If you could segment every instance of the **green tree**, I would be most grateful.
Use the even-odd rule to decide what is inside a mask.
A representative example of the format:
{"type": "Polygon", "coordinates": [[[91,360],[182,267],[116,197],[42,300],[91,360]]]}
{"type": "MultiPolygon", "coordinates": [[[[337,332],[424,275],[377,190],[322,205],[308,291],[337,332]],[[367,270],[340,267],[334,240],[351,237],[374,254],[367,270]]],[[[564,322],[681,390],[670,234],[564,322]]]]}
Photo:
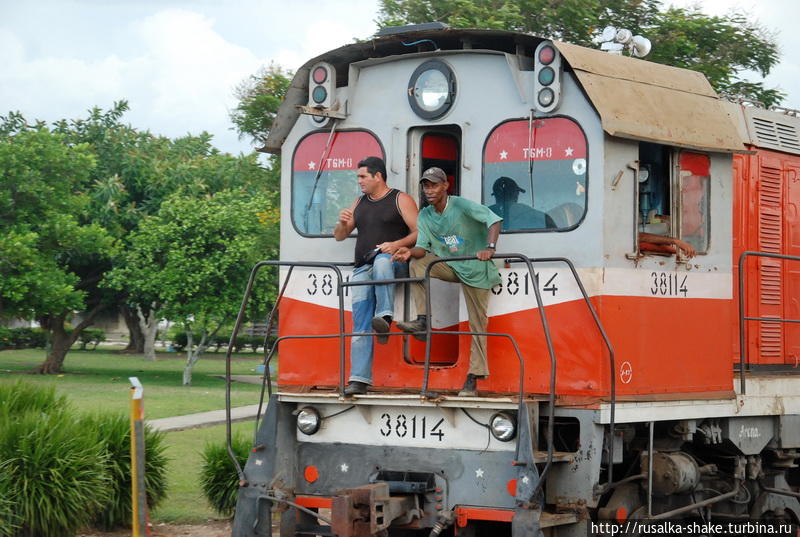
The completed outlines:
{"type": "Polygon", "coordinates": [[[503,29],[529,32],[542,37],[562,40],[589,47],[596,47],[591,40],[606,26],[624,27],[653,41],[653,49],[647,60],[703,72],[718,92],[742,95],[762,102],[768,106],[780,103],[785,95],[778,90],[766,88],[762,82],[742,79],[742,71],[753,70],[765,77],[780,59],[774,35],[741,12],[734,12],[724,16],[708,16],[697,7],[687,9],[671,7],[665,9],[660,0],[521,0],[513,2],[506,0],[381,0],[378,22],[381,27],[435,21],[445,22],[454,27],[503,29]]]}
{"type": "Polygon", "coordinates": [[[281,67],[272,63],[267,67],[263,67],[256,73],[243,80],[235,89],[234,94],[238,101],[237,105],[230,114],[231,120],[241,139],[249,138],[254,145],[263,145],[271,127],[281,103],[290,85],[292,73],[284,71],[281,67]]]}
{"type": "Polygon", "coordinates": [[[90,147],[85,144],[69,144],[63,135],[53,132],[41,125],[29,126],[20,115],[14,114],[0,119],[0,254],[0,315],[36,318],[51,334],[51,344],[46,358],[36,371],[43,373],[60,372],[67,351],[79,335],[108,304],[98,286],[115,250],[115,240],[106,230],[91,219],[91,200],[87,192],[96,161],[90,147]],[[75,309],[87,312],[70,334],[65,325],[75,309]]]}
{"type": "MultiPolygon", "coordinates": [[[[188,338],[187,357],[183,382],[185,386],[191,384],[192,368],[220,329],[230,323],[238,311],[242,292],[254,263],[265,258],[274,258],[279,214],[270,195],[254,194],[239,189],[223,191],[200,199],[176,194],[163,203],[157,215],[147,217],[130,237],[130,248],[124,253],[124,261],[110,275],[111,284],[118,288],[127,287],[134,296],[144,296],[158,303],[165,316],[183,323],[188,338]],[[194,333],[200,333],[200,341],[194,341],[194,333]]],[[[259,286],[263,291],[254,302],[262,314],[267,309],[267,296],[275,297],[274,275],[263,275],[264,281],[272,284],[259,286]]]]}

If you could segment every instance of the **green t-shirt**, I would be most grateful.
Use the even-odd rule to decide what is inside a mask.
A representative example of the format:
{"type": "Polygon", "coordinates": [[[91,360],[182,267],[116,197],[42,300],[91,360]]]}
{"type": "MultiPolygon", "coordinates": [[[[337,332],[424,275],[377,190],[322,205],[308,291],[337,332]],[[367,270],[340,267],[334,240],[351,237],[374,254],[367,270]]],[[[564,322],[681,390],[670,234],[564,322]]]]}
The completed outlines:
{"type": "MultiPolygon", "coordinates": [[[[418,234],[416,246],[426,250],[441,258],[464,256],[474,256],[478,251],[486,249],[488,228],[502,219],[485,206],[458,196],[449,196],[444,210],[440,215],[432,205],[425,207],[418,215],[418,234]]],[[[501,282],[498,269],[492,260],[484,261],[475,259],[470,260],[446,262],[456,273],[462,282],[473,287],[488,289],[501,282]]]]}

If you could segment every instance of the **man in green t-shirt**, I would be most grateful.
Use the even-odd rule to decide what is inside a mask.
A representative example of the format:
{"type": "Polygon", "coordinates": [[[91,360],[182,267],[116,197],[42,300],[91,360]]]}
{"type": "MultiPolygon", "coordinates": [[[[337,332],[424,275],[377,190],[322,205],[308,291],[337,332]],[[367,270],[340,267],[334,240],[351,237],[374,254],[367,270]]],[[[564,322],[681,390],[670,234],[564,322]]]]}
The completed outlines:
{"type": "MultiPolygon", "coordinates": [[[[416,244],[413,248],[399,248],[394,255],[395,260],[406,261],[412,258],[410,269],[412,277],[424,277],[427,268],[434,259],[475,255],[475,259],[438,263],[431,268],[430,276],[452,282],[461,282],[468,311],[470,332],[486,332],[489,290],[500,281],[499,271],[491,258],[495,251],[502,219],[484,206],[461,197],[448,195],[447,191],[449,184],[445,172],[436,166],[424,171],[420,182],[423,192],[430,205],[424,208],[418,215],[418,234],[416,244]]],[[[486,336],[472,336],[469,371],[459,396],[477,396],[476,380],[486,378],[489,373],[486,355],[486,336]]],[[[417,320],[397,323],[398,328],[406,332],[413,332],[417,338],[423,340],[428,321],[425,291],[422,283],[413,283],[412,290],[418,314],[417,320]]]]}

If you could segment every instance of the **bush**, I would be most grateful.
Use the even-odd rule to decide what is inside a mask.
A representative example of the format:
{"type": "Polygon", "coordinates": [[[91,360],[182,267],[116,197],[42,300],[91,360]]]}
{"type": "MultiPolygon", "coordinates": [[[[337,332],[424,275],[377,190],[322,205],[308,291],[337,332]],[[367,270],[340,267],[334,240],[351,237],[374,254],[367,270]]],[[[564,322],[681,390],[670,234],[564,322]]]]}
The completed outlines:
{"type": "MultiPolygon", "coordinates": [[[[132,519],[130,441],[130,422],[128,417],[122,414],[92,416],[85,420],[87,426],[96,436],[104,447],[107,455],[106,471],[111,480],[109,497],[93,521],[94,526],[104,530],[110,530],[119,526],[130,526],[132,519]]],[[[145,471],[147,502],[150,509],[157,507],[166,496],[167,484],[166,474],[167,462],[165,451],[164,434],[149,427],[145,427],[145,471]]]]}
{"type": "Polygon", "coordinates": [[[3,350],[12,347],[13,343],[13,334],[11,329],[4,327],[0,326],[0,350],[3,350]]]}
{"type": "Polygon", "coordinates": [[[0,412],[0,457],[4,479],[0,481],[0,497],[13,501],[12,511],[16,514],[11,523],[19,526],[18,534],[26,536],[47,537],[65,537],[76,534],[108,500],[110,491],[110,478],[106,470],[108,456],[99,438],[65,410],[52,410],[47,413],[30,411],[15,415],[4,409],[0,412]]]}
{"type": "MultiPolygon", "coordinates": [[[[27,412],[42,413],[56,412],[70,409],[66,396],[57,394],[54,386],[46,387],[29,384],[18,380],[14,383],[0,383],[0,412],[6,412],[8,419],[27,412]]],[[[4,417],[0,413],[0,421],[4,417]]]]}
{"type": "MultiPolygon", "coordinates": [[[[235,466],[229,456],[225,443],[207,443],[202,454],[203,460],[201,474],[201,487],[206,498],[214,510],[222,516],[232,516],[234,512],[239,488],[238,478],[235,466]]],[[[235,435],[232,439],[233,450],[241,466],[244,467],[249,453],[250,443],[241,435],[235,435]]]]}
{"type": "Polygon", "coordinates": [[[81,343],[81,350],[86,350],[87,344],[94,344],[92,350],[96,349],[97,345],[102,342],[106,340],[106,336],[104,331],[99,329],[86,329],[81,332],[79,336],[79,340],[81,343]]]}

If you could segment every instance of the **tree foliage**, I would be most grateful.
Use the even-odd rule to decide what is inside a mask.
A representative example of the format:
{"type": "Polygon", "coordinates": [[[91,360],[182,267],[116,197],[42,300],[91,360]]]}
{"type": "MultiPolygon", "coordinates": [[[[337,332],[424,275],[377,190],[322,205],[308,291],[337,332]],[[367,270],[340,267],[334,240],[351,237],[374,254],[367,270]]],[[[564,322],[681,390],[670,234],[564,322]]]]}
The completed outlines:
{"type": "Polygon", "coordinates": [[[271,127],[281,103],[289,87],[292,73],[284,71],[281,67],[272,63],[267,67],[263,67],[256,73],[248,77],[237,86],[234,93],[239,102],[234,110],[230,113],[231,120],[241,139],[250,137],[252,143],[263,145],[271,127]]]}
{"type": "MultiPolygon", "coordinates": [[[[189,336],[195,329],[202,334],[197,349],[190,343],[184,384],[191,382],[191,368],[217,331],[232,320],[238,310],[242,293],[253,265],[260,259],[276,257],[278,212],[271,195],[253,194],[243,189],[221,191],[204,199],[176,195],[164,202],[158,214],[146,219],[131,237],[129,249],[125,252],[124,261],[110,274],[112,285],[126,288],[136,296],[146,296],[159,304],[164,315],[176,321],[182,320],[189,336]]],[[[261,311],[266,309],[266,297],[275,295],[275,284],[271,283],[261,296],[261,311]]],[[[253,161],[255,173],[260,170],[253,161]]]]}
{"type": "Polygon", "coordinates": [[[542,37],[562,40],[589,47],[596,47],[591,40],[606,26],[623,27],[649,38],[654,46],[647,60],[703,72],[718,92],[740,95],[763,102],[767,106],[780,103],[785,96],[780,90],[766,88],[762,82],[743,79],[743,71],[754,71],[765,77],[779,60],[779,51],[773,35],[742,12],[734,11],[724,16],[708,16],[697,7],[688,8],[664,7],[660,0],[521,0],[513,2],[506,0],[381,0],[378,22],[381,27],[435,21],[445,22],[454,27],[503,29],[529,32],[542,37]]]}

